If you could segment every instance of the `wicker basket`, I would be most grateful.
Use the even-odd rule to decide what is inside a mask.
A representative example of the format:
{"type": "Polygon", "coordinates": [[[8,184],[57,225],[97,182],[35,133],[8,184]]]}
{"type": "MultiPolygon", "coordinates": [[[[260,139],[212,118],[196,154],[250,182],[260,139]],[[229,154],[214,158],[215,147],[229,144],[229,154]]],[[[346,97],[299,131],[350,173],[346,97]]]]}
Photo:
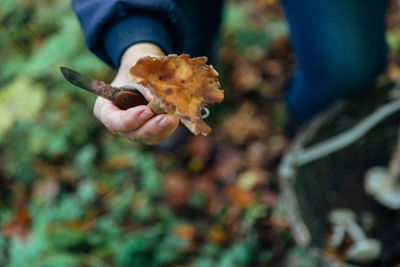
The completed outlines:
{"type": "Polygon", "coordinates": [[[364,192],[364,176],[367,169],[373,166],[386,166],[397,141],[400,118],[400,100],[395,98],[390,99],[385,90],[374,89],[369,95],[359,96],[339,104],[314,120],[295,138],[292,147],[283,160],[280,167],[280,181],[282,193],[282,199],[286,209],[287,217],[295,240],[298,245],[308,248],[311,253],[318,261],[321,266],[355,266],[327,256],[324,249],[331,225],[327,222],[327,215],[330,210],[340,207],[349,208],[357,214],[368,212],[374,216],[375,220],[374,226],[368,235],[381,241],[383,245],[383,252],[381,258],[374,263],[386,266],[393,266],[400,261],[400,224],[400,212],[391,210],[379,204],[364,192]]]}

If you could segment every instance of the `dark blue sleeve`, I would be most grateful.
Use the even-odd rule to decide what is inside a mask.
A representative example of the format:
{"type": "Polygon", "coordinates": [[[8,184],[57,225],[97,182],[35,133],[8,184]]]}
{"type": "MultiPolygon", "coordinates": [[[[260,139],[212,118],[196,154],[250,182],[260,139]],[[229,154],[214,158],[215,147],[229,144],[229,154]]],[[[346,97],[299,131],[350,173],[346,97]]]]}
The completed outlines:
{"type": "Polygon", "coordinates": [[[165,54],[174,53],[180,53],[182,49],[181,45],[182,43],[183,30],[181,24],[181,17],[179,8],[174,0],[72,0],[73,7],[78,17],[82,27],[86,43],[89,49],[104,61],[115,68],[119,67],[121,56],[128,47],[139,42],[151,42],[159,46],[165,54]]]}

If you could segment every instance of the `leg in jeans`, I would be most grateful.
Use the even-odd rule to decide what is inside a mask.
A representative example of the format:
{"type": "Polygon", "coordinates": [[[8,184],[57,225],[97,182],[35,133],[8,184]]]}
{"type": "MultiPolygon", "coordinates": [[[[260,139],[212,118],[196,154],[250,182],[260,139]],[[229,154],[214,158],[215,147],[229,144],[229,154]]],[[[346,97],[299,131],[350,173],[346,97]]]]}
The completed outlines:
{"type": "Polygon", "coordinates": [[[385,31],[385,4],[383,0],[282,0],[290,29],[292,42],[298,61],[297,71],[288,91],[286,100],[289,108],[293,115],[303,120],[308,120],[337,100],[365,89],[384,68],[386,64],[387,48],[384,37],[385,31]]]}

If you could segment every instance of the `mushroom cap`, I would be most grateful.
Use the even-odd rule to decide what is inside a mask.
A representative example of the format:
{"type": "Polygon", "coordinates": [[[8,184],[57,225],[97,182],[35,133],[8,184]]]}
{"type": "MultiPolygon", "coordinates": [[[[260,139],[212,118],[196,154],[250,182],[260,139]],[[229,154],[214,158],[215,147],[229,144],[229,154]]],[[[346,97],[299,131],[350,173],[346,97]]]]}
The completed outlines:
{"type": "Polygon", "coordinates": [[[366,239],[360,240],[356,242],[353,246],[351,246],[347,252],[347,259],[356,263],[367,263],[371,262],[377,258],[380,254],[382,249],[382,245],[380,241],[373,239],[368,238],[366,239]]]}
{"type": "Polygon", "coordinates": [[[211,128],[202,120],[201,112],[205,105],[223,101],[224,95],[224,90],[219,90],[220,84],[217,78],[218,72],[214,69],[212,65],[206,65],[207,57],[201,57],[191,58],[187,53],[179,56],[175,55],[170,55],[161,57],[145,56],[140,58],[135,65],[130,67],[129,73],[132,81],[145,87],[149,90],[153,97],[152,101],[149,103],[149,107],[157,114],[164,113],[179,115],[180,120],[189,130],[195,134],[207,135],[211,132],[211,128]]]}
{"type": "Polygon", "coordinates": [[[364,188],[367,193],[373,195],[374,195],[378,192],[386,178],[388,177],[388,172],[387,168],[383,167],[376,166],[371,168],[367,171],[367,172],[365,176],[364,188]]]}
{"type": "Polygon", "coordinates": [[[365,176],[364,187],[365,191],[370,195],[374,197],[379,203],[389,208],[394,209],[400,209],[400,184],[396,184],[396,180],[392,180],[389,173],[388,169],[383,167],[374,167],[369,169],[365,176]]]}
{"type": "Polygon", "coordinates": [[[335,225],[339,225],[345,227],[347,227],[356,221],[356,216],[354,212],[348,209],[343,208],[339,208],[333,210],[328,213],[328,218],[329,222],[335,225]]]}

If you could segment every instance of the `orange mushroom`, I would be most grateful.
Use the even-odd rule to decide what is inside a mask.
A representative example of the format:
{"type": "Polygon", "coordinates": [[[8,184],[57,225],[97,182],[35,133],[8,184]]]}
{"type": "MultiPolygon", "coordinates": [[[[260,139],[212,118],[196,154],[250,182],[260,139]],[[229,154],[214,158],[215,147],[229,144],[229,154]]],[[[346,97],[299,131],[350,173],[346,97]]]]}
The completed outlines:
{"type": "Polygon", "coordinates": [[[182,123],[192,132],[196,135],[199,134],[206,135],[210,133],[211,129],[201,118],[201,110],[208,104],[222,101],[224,97],[224,90],[219,90],[220,84],[217,78],[218,72],[210,65],[206,64],[208,58],[204,57],[190,58],[189,55],[184,54],[179,56],[175,55],[171,55],[162,57],[155,57],[147,56],[139,59],[135,65],[130,68],[130,74],[133,81],[148,88],[153,96],[153,100],[149,104],[150,108],[157,114],[166,113],[178,115],[182,123]]]}

